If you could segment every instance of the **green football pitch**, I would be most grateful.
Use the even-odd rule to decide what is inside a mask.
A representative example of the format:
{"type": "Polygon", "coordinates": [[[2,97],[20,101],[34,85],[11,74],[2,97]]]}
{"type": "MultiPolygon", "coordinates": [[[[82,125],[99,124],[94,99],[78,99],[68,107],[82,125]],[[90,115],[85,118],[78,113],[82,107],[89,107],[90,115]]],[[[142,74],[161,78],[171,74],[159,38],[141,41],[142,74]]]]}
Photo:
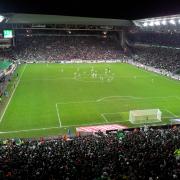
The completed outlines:
{"type": "Polygon", "coordinates": [[[129,118],[129,110],[155,109],[158,108],[162,111],[162,121],[154,124],[163,124],[170,123],[170,119],[180,117],[180,82],[168,78],[124,63],[108,64],[25,64],[18,67],[17,71],[19,75],[18,78],[14,78],[14,83],[17,82],[15,87],[11,81],[10,85],[12,90],[7,100],[5,96],[3,99],[7,103],[1,107],[0,122],[0,137],[29,137],[48,136],[59,135],[67,132],[67,129],[75,130],[75,127],[92,125],[109,124],[114,123],[124,125],[128,127],[134,127],[139,125],[130,123],[129,118]]]}

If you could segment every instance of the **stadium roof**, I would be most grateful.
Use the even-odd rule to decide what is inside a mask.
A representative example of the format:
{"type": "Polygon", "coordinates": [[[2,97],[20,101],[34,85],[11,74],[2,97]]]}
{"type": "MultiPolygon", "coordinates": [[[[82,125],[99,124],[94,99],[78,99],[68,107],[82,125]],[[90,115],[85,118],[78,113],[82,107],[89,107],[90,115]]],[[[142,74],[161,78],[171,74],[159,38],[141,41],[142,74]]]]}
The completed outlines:
{"type": "Polygon", "coordinates": [[[132,21],[128,20],[116,19],[110,19],[98,18],[80,17],[69,16],[51,15],[32,14],[21,14],[12,13],[8,14],[1,14],[6,17],[5,23],[10,24],[56,24],[81,25],[97,25],[116,26],[132,26],[134,25],[132,21]]]}
{"type": "Polygon", "coordinates": [[[136,24],[138,26],[148,26],[148,22],[150,26],[157,25],[157,26],[162,24],[165,25],[167,24],[163,23],[165,24],[162,23],[166,21],[166,23],[169,22],[169,24],[173,24],[173,21],[175,24],[174,20],[175,21],[179,23],[180,23],[180,14],[176,14],[176,15],[163,16],[150,18],[146,18],[132,21],[135,23],[133,24],[136,24]],[[150,24],[151,22],[152,24],[152,25],[150,24]],[[158,22],[160,23],[157,23],[158,22]]]}

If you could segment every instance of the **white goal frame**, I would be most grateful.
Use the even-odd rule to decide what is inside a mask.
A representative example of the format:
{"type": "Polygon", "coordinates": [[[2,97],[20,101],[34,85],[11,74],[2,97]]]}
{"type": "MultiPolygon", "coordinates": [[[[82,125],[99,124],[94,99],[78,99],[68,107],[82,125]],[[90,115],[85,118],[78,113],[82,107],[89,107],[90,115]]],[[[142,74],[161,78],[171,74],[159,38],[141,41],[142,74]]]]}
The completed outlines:
{"type": "Polygon", "coordinates": [[[133,124],[144,124],[148,123],[161,122],[162,111],[161,113],[160,109],[146,109],[144,110],[131,110],[129,114],[129,121],[133,124]]]}

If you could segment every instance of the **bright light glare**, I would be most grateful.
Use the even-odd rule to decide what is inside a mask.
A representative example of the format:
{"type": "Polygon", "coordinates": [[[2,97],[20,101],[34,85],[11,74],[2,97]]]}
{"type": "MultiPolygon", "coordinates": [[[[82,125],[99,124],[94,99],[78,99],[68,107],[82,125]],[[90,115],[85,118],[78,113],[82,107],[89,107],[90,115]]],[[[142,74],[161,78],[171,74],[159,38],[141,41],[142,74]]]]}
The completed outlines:
{"type": "Polygon", "coordinates": [[[174,25],[176,24],[174,20],[172,19],[168,22],[174,25]]]}
{"type": "Polygon", "coordinates": [[[153,26],[154,24],[154,22],[152,20],[149,24],[149,26],[153,26]]]}
{"type": "Polygon", "coordinates": [[[179,25],[180,23],[180,18],[178,21],[179,25]]]}
{"type": "Polygon", "coordinates": [[[164,25],[168,24],[167,23],[166,20],[163,20],[161,23],[164,25]]]}
{"type": "Polygon", "coordinates": [[[144,27],[148,26],[148,23],[146,22],[144,23],[143,24],[144,27]]]}
{"type": "Polygon", "coordinates": [[[4,16],[0,15],[0,21],[1,23],[4,19],[4,16]]]}
{"type": "Polygon", "coordinates": [[[158,26],[160,25],[160,22],[158,21],[157,20],[154,24],[158,26]]]}

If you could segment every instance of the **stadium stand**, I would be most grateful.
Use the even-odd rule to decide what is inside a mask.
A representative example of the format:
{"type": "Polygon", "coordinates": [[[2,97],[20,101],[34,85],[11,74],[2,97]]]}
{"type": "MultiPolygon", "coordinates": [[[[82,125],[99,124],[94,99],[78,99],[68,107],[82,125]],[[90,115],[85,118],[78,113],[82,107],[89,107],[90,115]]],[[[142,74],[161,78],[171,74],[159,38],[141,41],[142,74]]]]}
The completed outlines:
{"type": "Polygon", "coordinates": [[[127,131],[115,133],[105,134],[99,132],[94,136],[81,136],[68,139],[56,139],[26,140],[28,139],[20,140],[21,139],[8,140],[1,142],[0,149],[0,179],[59,179],[59,177],[66,180],[75,179],[91,180],[94,179],[112,180],[125,179],[180,179],[180,150],[178,149],[180,146],[180,131],[179,127],[168,129],[159,128],[155,129],[146,127],[140,129],[136,129],[132,131],[127,131]]]}
{"type": "Polygon", "coordinates": [[[114,59],[118,59],[122,57],[122,50],[120,46],[119,48],[118,41],[113,37],[105,38],[93,36],[88,37],[62,36],[57,37],[59,36],[50,37],[44,36],[42,37],[26,37],[22,38],[22,37],[17,40],[17,45],[14,49],[13,53],[15,58],[17,59],[24,60],[46,60],[50,61],[57,60],[69,60],[73,59],[92,60],[104,59],[105,60],[114,59]]]}
{"type": "Polygon", "coordinates": [[[133,43],[135,42],[138,43],[154,45],[166,46],[175,47],[179,47],[180,45],[180,38],[178,33],[172,32],[167,33],[159,32],[150,32],[138,31],[140,32],[132,33],[128,33],[128,40],[133,43]]]}
{"type": "Polygon", "coordinates": [[[133,59],[137,61],[140,63],[153,67],[158,68],[169,71],[170,72],[174,72],[180,68],[180,50],[178,49],[171,49],[159,47],[143,46],[135,46],[131,49],[133,53],[137,57],[133,59]]]}

